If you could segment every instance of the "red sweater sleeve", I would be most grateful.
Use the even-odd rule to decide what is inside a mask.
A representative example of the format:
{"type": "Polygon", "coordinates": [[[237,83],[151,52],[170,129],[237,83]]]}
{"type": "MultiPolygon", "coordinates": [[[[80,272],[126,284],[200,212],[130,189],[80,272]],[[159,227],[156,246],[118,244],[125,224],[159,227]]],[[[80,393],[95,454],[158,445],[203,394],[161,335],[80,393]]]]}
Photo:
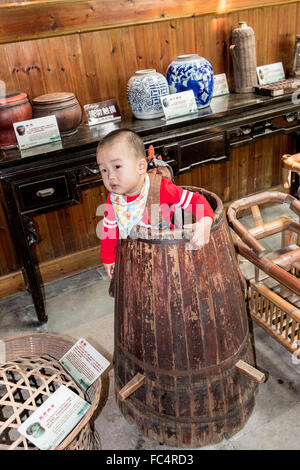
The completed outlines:
{"type": "Polygon", "coordinates": [[[101,240],[101,247],[100,251],[101,259],[104,264],[110,264],[115,262],[116,256],[116,248],[119,234],[118,227],[115,215],[112,204],[110,200],[110,193],[107,199],[105,208],[104,217],[102,221],[101,240]]]}
{"type": "Polygon", "coordinates": [[[189,191],[181,187],[174,184],[171,180],[163,177],[160,190],[160,198],[161,204],[166,204],[173,208],[177,207],[193,213],[198,222],[202,217],[210,217],[214,221],[214,213],[210,205],[205,196],[197,192],[189,191]]]}

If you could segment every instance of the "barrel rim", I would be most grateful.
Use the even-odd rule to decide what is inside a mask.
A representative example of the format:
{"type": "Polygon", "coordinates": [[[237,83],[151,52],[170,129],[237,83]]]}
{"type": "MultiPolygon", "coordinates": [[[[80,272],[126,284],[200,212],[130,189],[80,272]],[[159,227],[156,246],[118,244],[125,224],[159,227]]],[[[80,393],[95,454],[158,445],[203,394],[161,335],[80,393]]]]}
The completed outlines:
{"type": "MultiPolygon", "coordinates": [[[[165,230],[149,228],[137,225],[133,227],[127,239],[142,241],[151,244],[186,244],[191,240],[193,233],[191,229],[167,229],[165,230]]],[[[220,198],[214,193],[205,189],[192,186],[182,186],[183,188],[194,192],[198,192],[213,199],[216,203],[216,206],[214,212],[214,220],[210,230],[213,232],[218,229],[220,225],[225,219],[225,213],[223,208],[223,204],[220,198]]]]}

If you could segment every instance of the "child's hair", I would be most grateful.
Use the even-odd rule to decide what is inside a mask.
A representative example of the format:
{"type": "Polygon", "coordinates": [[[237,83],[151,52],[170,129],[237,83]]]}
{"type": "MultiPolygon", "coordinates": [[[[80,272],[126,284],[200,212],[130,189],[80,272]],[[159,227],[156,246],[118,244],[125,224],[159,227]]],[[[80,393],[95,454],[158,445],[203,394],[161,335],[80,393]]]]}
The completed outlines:
{"type": "Polygon", "coordinates": [[[118,129],[111,132],[104,137],[99,143],[97,147],[97,153],[106,145],[118,140],[124,139],[131,148],[132,148],[136,155],[136,157],[145,157],[145,147],[143,141],[140,136],[133,131],[129,129],[124,128],[122,129],[118,129]]]}

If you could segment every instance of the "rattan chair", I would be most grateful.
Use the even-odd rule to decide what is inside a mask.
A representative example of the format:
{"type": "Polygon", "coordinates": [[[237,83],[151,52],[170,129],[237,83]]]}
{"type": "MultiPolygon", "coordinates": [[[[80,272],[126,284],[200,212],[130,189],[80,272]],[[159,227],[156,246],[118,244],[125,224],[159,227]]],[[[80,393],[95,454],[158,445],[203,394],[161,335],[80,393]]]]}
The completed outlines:
{"type": "Polygon", "coordinates": [[[300,217],[300,202],[292,196],[284,193],[276,192],[265,192],[235,201],[229,207],[227,213],[229,224],[234,231],[233,238],[236,252],[245,259],[247,263],[240,263],[241,269],[247,281],[247,302],[251,318],[263,328],[289,351],[299,357],[300,353],[300,281],[299,277],[300,267],[300,248],[297,243],[297,239],[300,232],[300,224],[288,214],[264,224],[258,205],[269,203],[286,203],[291,211],[300,217]],[[281,247],[268,251],[258,240],[265,238],[281,232],[281,247]],[[254,220],[254,226],[249,229],[245,228],[237,218],[238,211],[251,209],[254,220]]]}

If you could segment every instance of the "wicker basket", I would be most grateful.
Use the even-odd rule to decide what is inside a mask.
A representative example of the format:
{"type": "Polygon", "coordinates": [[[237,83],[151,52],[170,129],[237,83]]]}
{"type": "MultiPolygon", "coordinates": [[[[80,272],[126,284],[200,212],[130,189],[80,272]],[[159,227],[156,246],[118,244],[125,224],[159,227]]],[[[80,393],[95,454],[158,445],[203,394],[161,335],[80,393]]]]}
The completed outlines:
{"type": "Polygon", "coordinates": [[[257,85],[256,62],[256,52],[255,37],[253,29],[247,25],[245,21],[241,21],[238,28],[234,29],[232,33],[232,45],[230,46],[230,50],[233,62],[234,81],[235,85],[234,91],[238,93],[247,93],[252,91],[253,86],[257,85]]]}
{"type": "Polygon", "coordinates": [[[92,450],[101,449],[100,439],[96,431],[92,428],[91,421],[99,403],[101,391],[101,378],[95,381],[93,385],[84,393],[64,369],[58,361],[75,343],[70,340],[60,336],[45,334],[31,334],[5,338],[0,341],[0,381],[0,450],[34,450],[38,449],[16,430],[59,386],[64,385],[69,388],[91,404],[89,409],[82,419],[66,438],[59,444],[56,450],[92,450]]]}

